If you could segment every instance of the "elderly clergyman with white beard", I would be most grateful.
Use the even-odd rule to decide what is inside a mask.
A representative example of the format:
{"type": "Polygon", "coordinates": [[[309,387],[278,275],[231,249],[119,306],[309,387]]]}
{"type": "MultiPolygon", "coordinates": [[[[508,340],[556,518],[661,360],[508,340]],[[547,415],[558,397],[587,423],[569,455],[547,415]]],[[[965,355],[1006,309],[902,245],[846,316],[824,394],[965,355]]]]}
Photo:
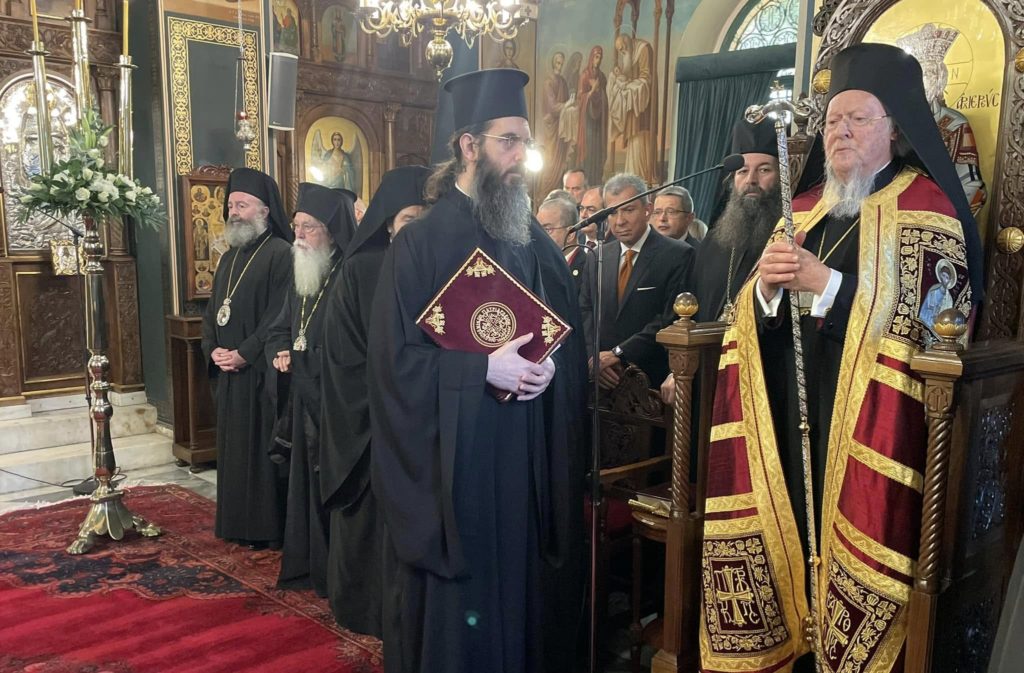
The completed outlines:
{"type": "Polygon", "coordinates": [[[572,656],[571,618],[578,618],[581,594],[560,590],[581,578],[568,572],[547,587],[548,570],[577,570],[580,547],[569,542],[580,530],[582,467],[573,473],[574,435],[565,428],[583,418],[583,351],[575,332],[550,358],[536,365],[516,353],[531,337],[515,338],[490,354],[441,349],[416,325],[416,318],[477,247],[578,328],[575,288],[561,252],[531,217],[523,164],[531,139],[524,89],[528,76],[520,70],[489,69],[462,75],[445,83],[455,118],[451,160],[437,167],[424,189],[431,210],[400,230],[385,253],[371,316],[367,357],[372,446],[371,485],[386,524],[385,569],[401,600],[385,601],[383,618],[384,664],[387,673],[471,672],[516,673],[568,669],[568,665],[542,662],[546,654],[572,656]],[[503,405],[487,390],[487,384],[518,394],[503,405]]]}
{"type": "Polygon", "coordinates": [[[226,190],[224,235],[230,248],[220,259],[203,321],[202,345],[215,395],[217,416],[217,489],[216,536],[256,548],[280,544],[284,515],[284,490],[276,468],[266,453],[274,415],[268,404],[265,386],[269,366],[263,355],[269,329],[281,309],[292,275],[291,236],[276,182],[267,174],[248,168],[238,168],[231,173],[226,190]]]}
{"type": "Polygon", "coordinates": [[[953,306],[966,317],[982,290],[981,249],[976,226],[925,99],[919,63],[901,49],[879,44],[857,44],[833,56],[824,122],[825,181],[794,198],[795,245],[778,239],[765,248],[752,280],[740,291],[735,320],[724,337],[711,434],[703,567],[701,669],[812,671],[811,642],[815,642],[823,671],[842,670],[851,660],[864,673],[901,671],[907,624],[907,606],[918,549],[927,433],[921,380],[912,375],[910,360],[929,340],[929,330],[919,317],[929,289],[940,281],[940,270],[953,268],[955,279],[946,280],[953,306]],[[799,292],[800,322],[806,375],[814,518],[807,516],[788,295],[799,292]],[[818,620],[806,640],[804,620],[809,614],[809,588],[817,599],[818,620]],[[817,564],[817,586],[808,585],[808,558],[817,564]],[[808,526],[816,529],[816,548],[809,548],[808,526]]]}
{"type": "Polygon", "coordinates": [[[338,278],[345,249],[355,232],[354,194],[346,190],[329,188],[311,183],[301,183],[292,223],[295,239],[292,249],[294,278],[281,311],[271,330],[266,349],[267,357],[278,372],[290,374],[289,401],[279,421],[276,441],[290,447],[287,507],[279,585],[288,588],[311,588],[322,597],[327,595],[327,564],[329,517],[324,508],[320,489],[321,353],[324,319],[329,297],[338,278]]]}

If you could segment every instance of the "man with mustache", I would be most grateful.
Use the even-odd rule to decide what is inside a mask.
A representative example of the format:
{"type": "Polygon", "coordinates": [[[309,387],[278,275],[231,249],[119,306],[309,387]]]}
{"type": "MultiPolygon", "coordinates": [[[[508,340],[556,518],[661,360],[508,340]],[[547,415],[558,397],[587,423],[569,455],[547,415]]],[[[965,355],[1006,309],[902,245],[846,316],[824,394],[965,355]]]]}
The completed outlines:
{"type": "MultiPolygon", "coordinates": [[[[782,212],[777,143],[773,125],[765,123],[755,125],[741,119],[734,126],[731,153],[743,155],[744,165],[726,180],[728,199],[725,208],[703,241],[695,264],[694,286],[699,308],[694,320],[709,321],[724,320],[734,312],[735,298],[758,260],[782,212]]],[[[667,405],[673,403],[675,388],[674,377],[670,372],[660,386],[661,397],[667,405]]]]}
{"type": "Polygon", "coordinates": [[[366,362],[370,316],[382,262],[394,236],[424,211],[423,186],[430,169],[422,166],[401,166],[385,173],[341,265],[339,281],[326,298],[322,376],[322,414],[319,483],[324,504],[330,513],[327,586],[329,602],[337,623],[350,630],[380,637],[382,600],[396,596],[393,582],[385,579],[381,568],[384,534],[377,500],[370,485],[370,452],[372,448],[366,362]]]}
{"type": "Polygon", "coordinates": [[[583,418],[582,350],[575,333],[549,358],[537,365],[516,353],[533,335],[513,339],[489,355],[440,348],[416,325],[416,318],[477,247],[578,329],[572,280],[560,251],[531,217],[523,164],[531,138],[523,89],[529,77],[519,70],[493,69],[464,74],[447,82],[444,89],[452,97],[455,132],[451,141],[452,158],[436,168],[426,185],[429,213],[407,225],[393,240],[384,257],[371,317],[367,355],[371,428],[371,488],[381,507],[387,534],[384,569],[402,599],[385,603],[383,621],[384,665],[389,673],[471,672],[522,673],[558,668],[544,662],[548,653],[566,655],[570,626],[563,618],[578,618],[581,594],[564,590],[581,579],[558,574],[563,568],[579,569],[583,472],[574,428],[583,418]],[[516,393],[511,401],[499,404],[487,385],[516,393]]]}
{"type": "Polygon", "coordinates": [[[267,357],[278,372],[290,375],[288,404],[277,426],[283,435],[274,439],[290,446],[287,506],[279,585],[288,588],[311,588],[322,597],[327,595],[328,521],[320,489],[321,365],[325,310],[328,294],[334,290],[345,248],[355,232],[354,195],[346,190],[329,188],[311,183],[300,183],[296,208],[292,223],[295,239],[292,247],[294,278],[281,311],[271,330],[266,349],[267,357]]]}
{"type": "MultiPolygon", "coordinates": [[[[982,288],[980,240],[963,189],[932,118],[924,92],[920,64],[900,48],[864,42],[833,55],[824,119],[824,180],[793,199],[795,242],[778,239],[768,245],[736,300],[735,319],[724,338],[714,404],[705,510],[701,651],[701,670],[815,671],[812,649],[818,653],[820,670],[837,671],[853,660],[864,673],[901,672],[908,622],[908,603],[918,548],[927,439],[922,381],[911,373],[910,359],[928,343],[930,333],[919,317],[929,288],[939,281],[939,269],[952,268],[956,279],[947,282],[953,307],[966,317],[982,288]],[[799,412],[790,299],[795,293],[806,380],[807,419],[799,412]],[[729,589],[740,587],[749,599],[731,600],[729,589]],[[803,433],[809,442],[809,465],[804,460],[803,433]],[[806,622],[814,600],[817,621],[806,622]],[[743,616],[757,616],[757,626],[743,616]]],[[[805,177],[814,180],[820,150],[812,150],[805,177]]]]}
{"type": "Polygon", "coordinates": [[[263,355],[269,331],[284,302],[292,277],[291,234],[281,203],[277,185],[270,176],[250,168],[232,170],[227,186],[224,208],[224,236],[230,248],[220,259],[204,317],[202,346],[214,392],[217,414],[217,489],[216,536],[256,548],[280,544],[283,525],[285,492],[277,470],[267,454],[274,414],[268,403],[268,364],[263,355]]]}

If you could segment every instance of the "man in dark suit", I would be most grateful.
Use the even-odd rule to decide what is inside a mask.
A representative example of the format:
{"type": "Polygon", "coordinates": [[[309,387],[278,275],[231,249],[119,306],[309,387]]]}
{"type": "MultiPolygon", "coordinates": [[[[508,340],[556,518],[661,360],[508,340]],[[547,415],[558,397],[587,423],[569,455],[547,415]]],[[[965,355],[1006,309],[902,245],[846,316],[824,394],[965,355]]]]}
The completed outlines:
{"type": "Polygon", "coordinates": [[[577,222],[578,213],[576,204],[567,198],[556,197],[545,200],[538,209],[536,216],[538,221],[562,252],[575,282],[578,294],[584,277],[584,269],[587,256],[583,250],[575,244],[577,236],[568,234],[568,229],[577,222]]]}
{"type": "MultiPolygon", "coordinates": [[[[651,381],[657,383],[663,380],[668,371],[667,352],[656,341],[656,333],[668,324],[671,314],[666,310],[678,293],[690,289],[691,271],[696,253],[689,244],[663,236],[649,226],[651,203],[646,197],[623,206],[609,217],[609,227],[617,240],[603,244],[602,305],[597,373],[601,387],[606,389],[615,388],[626,365],[635,364],[645,372],[651,381]]],[[[594,309],[597,298],[597,259],[589,255],[586,269],[587,281],[582,287],[580,300],[589,350],[593,349],[594,309]]],[[[630,174],[619,174],[608,180],[604,188],[604,203],[613,207],[646,190],[647,186],[640,177],[630,174]]],[[[592,364],[595,355],[590,351],[592,364]]]]}

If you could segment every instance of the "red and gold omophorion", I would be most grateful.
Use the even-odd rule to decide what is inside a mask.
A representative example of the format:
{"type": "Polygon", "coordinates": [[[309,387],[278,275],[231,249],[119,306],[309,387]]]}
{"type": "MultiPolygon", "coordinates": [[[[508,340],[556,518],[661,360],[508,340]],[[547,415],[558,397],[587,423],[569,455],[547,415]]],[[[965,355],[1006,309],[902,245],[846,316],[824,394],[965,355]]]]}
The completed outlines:
{"type": "MultiPolygon", "coordinates": [[[[953,207],[931,179],[906,168],[888,185],[865,199],[860,218],[858,281],[845,339],[832,420],[820,516],[817,631],[823,671],[839,673],[887,673],[901,670],[906,633],[907,605],[916,564],[927,437],[922,382],[910,369],[911,356],[925,345],[929,332],[919,314],[927,296],[948,278],[935,269],[953,266],[957,276],[948,291],[951,304],[966,314],[970,305],[965,244],[953,207]]],[[[797,657],[809,650],[801,625],[809,612],[805,577],[807,569],[780,459],[762,364],[755,307],[756,276],[741,291],[736,319],[724,338],[714,405],[702,560],[701,669],[707,673],[790,671],[797,657]]],[[[795,230],[808,231],[823,221],[831,205],[824,202],[818,189],[793,200],[795,230]]]]}

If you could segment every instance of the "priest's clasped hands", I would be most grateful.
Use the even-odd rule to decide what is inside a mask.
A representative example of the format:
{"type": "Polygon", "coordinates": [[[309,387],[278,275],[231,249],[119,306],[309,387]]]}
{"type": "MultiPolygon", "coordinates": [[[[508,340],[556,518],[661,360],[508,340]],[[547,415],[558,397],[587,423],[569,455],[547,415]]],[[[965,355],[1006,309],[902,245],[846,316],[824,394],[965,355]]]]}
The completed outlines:
{"type": "Polygon", "coordinates": [[[246,360],[239,354],[237,350],[230,350],[225,348],[217,347],[211,353],[211,359],[215,365],[225,372],[238,372],[247,365],[246,360]]]}
{"type": "Polygon", "coordinates": [[[831,276],[831,269],[823,263],[812,253],[802,247],[806,237],[806,232],[798,232],[793,243],[778,241],[767,246],[758,262],[757,269],[760,273],[759,290],[765,301],[772,301],[781,289],[802,292],[811,292],[818,296],[824,293],[831,276]]]}
{"type": "Polygon", "coordinates": [[[532,340],[534,333],[528,333],[509,342],[488,355],[488,363],[486,381],[497,389],[517,393],[517,401],[528,401],[535,398],[546,390],[555,373],[555,365],[550,356],[538,365],[520,356],[517,351],[532,340]]]}

